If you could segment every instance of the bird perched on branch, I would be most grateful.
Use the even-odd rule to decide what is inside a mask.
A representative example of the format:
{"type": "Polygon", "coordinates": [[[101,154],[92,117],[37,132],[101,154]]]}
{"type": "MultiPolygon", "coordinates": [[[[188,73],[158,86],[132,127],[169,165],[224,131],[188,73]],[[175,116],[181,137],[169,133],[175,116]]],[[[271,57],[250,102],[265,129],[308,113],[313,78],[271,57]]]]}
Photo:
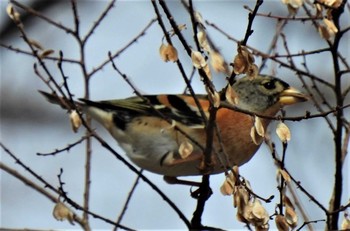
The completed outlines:
{"type": "MultiPolygon", "coordinates": [[[[203,174],[202,167],[207,136],[206,124],[209,114],[210,102],[207,95],[196,95],[196,99],[190,95],[145,95],[123,99],[100,101],[81,100],[75,103],[77,108],[83,112],[88,114],[95,120],[102,124],[111,134],[125,151],[127,156],[138,166],[149,171],[171,177],[203,174]]],[[[254,122],[258,117],[253,115],[268,116],[273,116],[284,106],[306,101],[306,96],[280,79],[268,76],[259,76],[255,78],[243,77],[235,82],[230,90],[236,110],[222,106],[217,109],[216,116],[212,149],[211,151],[212,167],[210,174],[219,173],[235,165],[241,165],[249,161],[259,148],[262,138],[258,142],[251,137],[259,136],[254,128],[254,122]]],[[[68,109],[69,101],[63,106],[63,99],[53,94],[41,92],[50,102],[58,104],[68,109]]],[[[266,129],[270,121],[268,118],[261,118],[262,129],[266,129]]]]}

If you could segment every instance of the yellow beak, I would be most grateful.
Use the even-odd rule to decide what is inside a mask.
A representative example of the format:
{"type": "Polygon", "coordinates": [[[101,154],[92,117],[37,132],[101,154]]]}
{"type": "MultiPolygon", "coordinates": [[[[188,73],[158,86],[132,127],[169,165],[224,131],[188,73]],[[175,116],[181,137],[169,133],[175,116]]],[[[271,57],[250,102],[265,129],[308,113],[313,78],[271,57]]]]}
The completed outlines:
{"type": "Polygon", "coordinates": [[[307,101],[308,99],[308,97],[307,96],[296,89],[291,87],[289,87],[289,88],[285,90],[280,94],[280,98],[279,101],[281,105],[288,105],[295,104],[301,102],[307,101]]]}

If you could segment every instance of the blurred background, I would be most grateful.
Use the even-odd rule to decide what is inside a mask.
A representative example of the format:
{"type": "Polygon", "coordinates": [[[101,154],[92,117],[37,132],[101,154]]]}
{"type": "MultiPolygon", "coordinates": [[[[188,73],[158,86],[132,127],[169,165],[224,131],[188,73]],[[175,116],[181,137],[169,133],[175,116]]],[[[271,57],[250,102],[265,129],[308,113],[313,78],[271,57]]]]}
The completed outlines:
{"type": "MultiPolygon", "coordinates": [[[[60,168],[64,169],[63,178],[68,196],[83,204],[85,155],[84,144],[54,156],[42,157],[35,154],[54,151],[78,140],[84,133],[83,128],[77,133],[72,132],[66,111],[45,101],[37,90],[48,90],[47,86],[34,74],[33,65],[37,60],[28,55],[17,53],[1,47],[1,80],[0,84],[1,120],[1,142],[5,145],[33,170],[53,185],[57,185],[60,168]]],[[[295,122],[286,122],[293,134],[287,152],[286,167],[317,200],[327,207],[333,189],[334,171],[334,146],[332,134],[323,117],[295,122]]],[[[158,52],[164,34],[156,21],[139,40],[121,54],[115,61],[120,70],[128,76],[140,92],[147,94],[180,93],[186,88],[176,64],[162,62],[158,52]]],[[[156,15],[150,1],[118,1],[92,35],[86,46],[86,58],[89,72],[108,59],[108,51],[115,53],[136,37],[156,15]]],[[[54,204],[38,193],[1,170],[0,227],[5,228],[54,229],[77,229],[78,225],[73,226],[66,222],[57,221],[52,215],[54,204]]],[[[98,143],[93,140],[91,192],[90,209],[112,220],[117,219],[136,176],[98,143]]],[[[141,181],[133,196],[122,224],[137,229],[187,229],[175,213],[148,185],[141,181]]],[[[194,8],[201,13],[204,19],[215,24],[231,36],[239,40],[244,37],[249,13],[243,6],[254,7],[256,1],[194,1],[194,8]]],[[[276,169],[268,147],[263,144],[252,160],[240,168],[240,173],[249,180],[255,193],[266,198],[275,194],[275,199],[270,203],[264,205],[270,214],[274,213],[276,205],[279,201],[276,179],[276,169]]],[[[79,59],[78,45],[72,36],[40,19],[20,12],[23,16],[24,28],[28,36],[37,41],[46,49],[54,49],[56,58],[60,49],[66,58],[79,59]]],[[[232,205],[232,198],[220,194],[220,187],[226,177],[222,174],[211,177],[211,187],[214,193],[208,201],[202,220],[203,224],[232,230],[244,229],[244,224],[236,221],[236,210],[232,205]]],[[[97,100],[129,97],[134,95],[133,91],[109,64],[93,76],[90,85],[92,99],[97,100]]],[[[284,30],[291,53],[320,49],[328,46],[309,21],[289,21],[284,30]]],[[[190,197],[190,188],[185,186],[169,185],[163,181],[162,176],[144,172],[184,213],[190,219],[195,209],[196,201],[190,197]]],[[[26,6],[31,6],[53,20],[71,28],[75,27],[70,1],[22,1],[26,6]]],[[[276,19],[257,17],[253,23],[254,34],[248,39],[248,45],[267,53],[276,29],[276,19]]],[[[7,1],[0,1],[0,19],[1,43],[24,50],[29,50],[15,26],[6,13],[7,1]]],[[[108,1],[78,1],[81,35],[85,35],[107,5],[108,1]]],[[[333,66],[330,53],[325,52],[307,57],[306,62],[311,73],[332,83],[334,79],[333,66]]],[[[84,95],[83,78],[79,67],[71,63],[64,63],[63,68],[72,92],[78,98],[84,95]]],[[[207,32],[229,63],[236,54],[237,45],[208,25],[207,32]]],[[[190,17],[181,3],[177,1],[167,1],[168,6],[177,23],[188,25],[189,29],[182,31],[188,41],[194,48],[190,17]]],[[[268,61],[262,73],[276,75],[299,89],[304,89],[294,72],[268,61]]],[[[287,7],[278,0],[264,2],[259,11],[261,13],[284,16],[288,15],[287,7]]],[[[325,219],[324,213],[304,195],[297,190],[301,202],[311,220],[325,219]]],[[[312,103],[307,103],[287,108],[287,115],[304,115],[306,110],[317,113],[312,103]]],[[[192,72],[191,61],[176,38],[174,42],[187,74],[192,72]]],[[[1,150],[1,161],[29,178],[34,178],[1,150]]],[[[345,162],[343,204],[349,200],[349,162],[348,157],[345,162]]],[[[117,144],[103,128],[95,123],[98,133],[116,150],[125,156],[117,144]]],[[[92,229],[111,229],[110,225],[91,217],[90,221],[92,229]]],[[[56,62],[45,60],[53,76],[60,81],[61,77],[56,62]]],[[[340,45],[345,59],[350,59],[348,34],[340,45]]],[[[205,93],[203,85],[196,73],[192,86],[197,93],[205,93]]],[[[214,73],[214,82],[219,90],[225,85],[225,75],[214,73]]],[[[277,143],[277,150],[281,153],[282,148],[275,134],[276,122],[269,126],[272,139],[277,143]]],[[[332,105],[336,106],[333,92],[320,86],[321,90],[332,105]]],[[[282,41],[278,41],[276,50],[281,54],[285,54],[282,41]]],[[[344,89],[350,86],[349,72],[343,79],[344,89]]],[[[342,26],[350,21],[349,12],[342,16],[342,26]]],[[[319,221],[314,228],[321,229],[326,225],[319,221]]],[[[301,67],[302,58],[295,58],[294,62],[301,67]]],[[[201,177],[187,177],[194,180],[200,181],[201,177]]],[[[261,63],[261,58],[256,57],[257,66],[261,63]]],[[[344,116],[350,118],[349,108],[344,116]]],[[[350,104],[349,96],[344,100],[350,104]]],[[[269,224],[274,228],[274,221],[269,224]]],[[[303,16],[302,11],[297,16],[303,16]]],[[[333,115],[328,118],[333,121],[333,115]]]]}

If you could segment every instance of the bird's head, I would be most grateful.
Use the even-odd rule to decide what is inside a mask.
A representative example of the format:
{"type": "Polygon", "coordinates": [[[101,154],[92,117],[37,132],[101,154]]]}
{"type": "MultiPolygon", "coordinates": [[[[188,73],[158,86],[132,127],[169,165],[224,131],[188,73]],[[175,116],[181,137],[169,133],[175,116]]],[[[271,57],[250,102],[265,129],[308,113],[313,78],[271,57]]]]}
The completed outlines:
{"type": "Polygon", "coordinates": [[[246,110],[256,113],[261,114],[273,114],[277,112],[280,108],[286,105],[291,105],[296,103],[303,102],[308,100],[307,96],[296,89],[289,86],[289,84],[275,77],[267,76],[260,75],[255,78],[244,77],[236,81],[232,86],[233,89],[237,97],[237,107],[246,110]]]}

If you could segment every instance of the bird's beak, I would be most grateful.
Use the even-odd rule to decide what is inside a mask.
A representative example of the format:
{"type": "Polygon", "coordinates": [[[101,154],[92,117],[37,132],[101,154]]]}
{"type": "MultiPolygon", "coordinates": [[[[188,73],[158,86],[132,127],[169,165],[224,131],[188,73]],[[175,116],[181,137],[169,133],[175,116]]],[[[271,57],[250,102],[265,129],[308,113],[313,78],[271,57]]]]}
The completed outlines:
{"type": "Polygon", "coordinates": [[[301,102],[307,101],[308,99],[308,97],[307,96],[296,89],[291,87],[289,87],[289,88],[283,91],[280,95],[280,97],[279,102],[283,105],[288,105],[295,104],[301,102]]]}

